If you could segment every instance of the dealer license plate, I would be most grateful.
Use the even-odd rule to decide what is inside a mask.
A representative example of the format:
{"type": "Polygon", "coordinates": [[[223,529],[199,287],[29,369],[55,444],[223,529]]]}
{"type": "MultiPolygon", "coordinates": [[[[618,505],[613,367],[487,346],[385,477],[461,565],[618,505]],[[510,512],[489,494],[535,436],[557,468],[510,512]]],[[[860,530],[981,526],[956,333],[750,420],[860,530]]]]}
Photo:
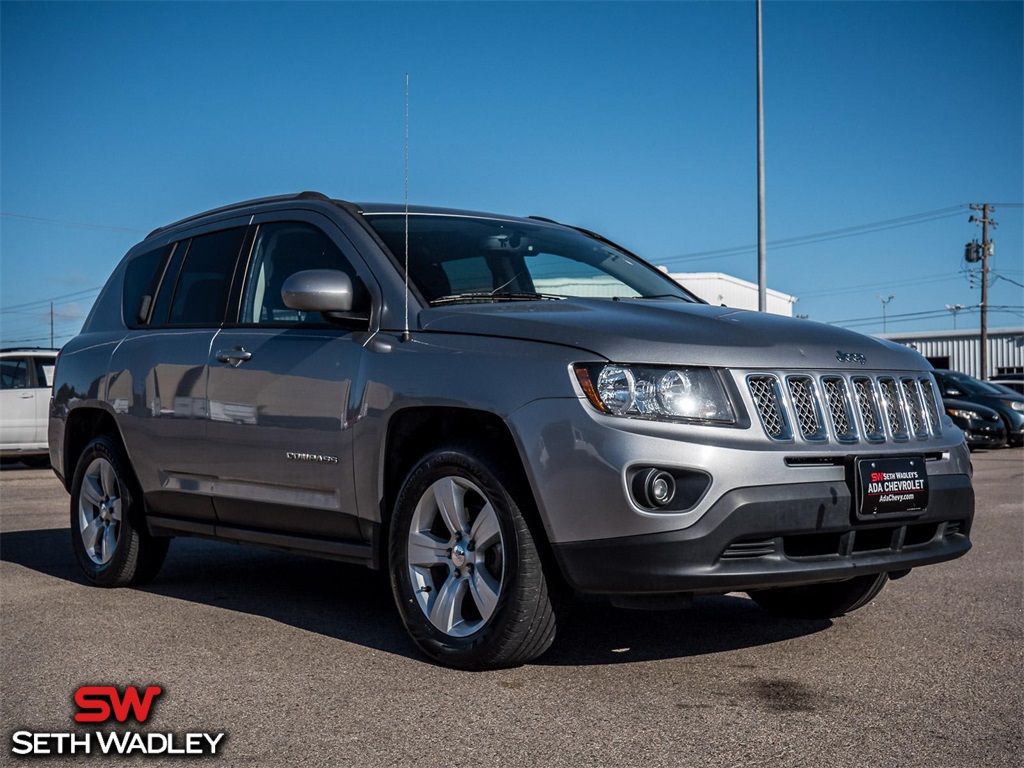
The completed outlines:
{"type": "Polygon", "coordinates": [[[858,508],[860,517],[873,517],[881,515],[917,513],[927,508],[929,494],[926,464],[923,456],[893,458],[865,458],[857,460],[858,496],[858,508]]]}

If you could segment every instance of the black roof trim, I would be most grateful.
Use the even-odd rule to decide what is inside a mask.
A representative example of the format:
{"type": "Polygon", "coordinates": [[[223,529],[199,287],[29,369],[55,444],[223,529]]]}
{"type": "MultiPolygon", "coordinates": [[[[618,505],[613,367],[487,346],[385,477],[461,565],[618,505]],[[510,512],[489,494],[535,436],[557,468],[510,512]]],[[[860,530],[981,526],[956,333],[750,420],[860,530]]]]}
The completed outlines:
{"type": "Polygon", "coordinates": [[[0,348],[0,353],[21,352],[53,352],[57,353],[61,350],[58,348],[35,346],[13,346],[0,348]]]}
{"type": "Polygon", "coordinates": [[[261,204],[291,201],[312,200],[327,202],[336,202],[325,194],[315,191],[302,191],[304,192],[259,198],[234,203],[189,216],[169,224],[157,228],[148,234],[146,240],[155,235],[195,220],[210,216],[261,204]]]}

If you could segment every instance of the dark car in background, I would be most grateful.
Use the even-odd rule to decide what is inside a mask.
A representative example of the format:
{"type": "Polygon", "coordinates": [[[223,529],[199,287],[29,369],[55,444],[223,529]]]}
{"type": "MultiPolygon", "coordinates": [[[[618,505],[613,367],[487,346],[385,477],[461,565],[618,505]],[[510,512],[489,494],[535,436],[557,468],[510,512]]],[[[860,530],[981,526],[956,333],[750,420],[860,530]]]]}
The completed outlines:
{"type": "Polygon", "coordinates": [[[971,449],[1001,447],[1006,441],[1006,429],[999,413],[992,409],[974,403],[951,399],[944,399],[943,404],[946,412],[963,432],[967,443],[971,449]]]}
{"type": "Polygon", "coordinates": [[[943,400],[954,399],[963,403],[983,406],[996,411],[1002,419],[1006,430],[1006,440],[1011,445],[1024,445],[1024,396],[1009,393],[1004,389],[962,373],[946,370],[935,370],[934,372],[943,400]]]}
{"type": "Polygon", "coordinates": [[[1009,374],[1002,374],[992,377],[989,382],[1011,390],[1019,394],[1024,395],[1024,373],[1011,373],[1009,374]]]}

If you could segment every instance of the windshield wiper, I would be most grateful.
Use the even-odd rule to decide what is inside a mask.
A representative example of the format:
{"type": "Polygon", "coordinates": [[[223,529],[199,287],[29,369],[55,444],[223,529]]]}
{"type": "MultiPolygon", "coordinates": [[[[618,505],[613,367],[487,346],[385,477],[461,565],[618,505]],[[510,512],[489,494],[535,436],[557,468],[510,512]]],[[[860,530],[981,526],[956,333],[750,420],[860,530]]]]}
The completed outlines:
{"type": "Polygon", "coordinates": [[[687,303],[693,303],[689,298],[676,294],[654,294],[656,295],[632,296],[625,297],[615,296],[611,297],[614,301],[635,300],[666,299],[678,299],[687,303]]]}
{"type": "Polygon", "coordinates": [[[469,292],[449,295],[435,298],[428,303],[432,306],[437,306],[458,303],[466,303],[496,301],[523,301],[546,300],[561,300],[565,296],[526,291],[498,291],[496,292],[469,292]]]}

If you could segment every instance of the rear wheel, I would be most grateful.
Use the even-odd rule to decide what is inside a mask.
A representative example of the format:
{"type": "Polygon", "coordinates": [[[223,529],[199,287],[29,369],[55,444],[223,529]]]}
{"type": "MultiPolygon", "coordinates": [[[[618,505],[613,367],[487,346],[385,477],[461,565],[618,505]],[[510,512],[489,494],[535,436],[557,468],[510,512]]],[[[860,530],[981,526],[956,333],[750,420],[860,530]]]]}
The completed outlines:
{"type": "Polygon", "coordinates": [[[747,594],[763,609],[777,615],[791,618],[814,619],[834,618],[862,607],[871,601],[882,589],[888,581],[888,574],[883,573],[858,577],[838,582],[752,591],[747,594]]]}
{"type": "Polygon", "coordinates": [[[92,583],[106,587],[118,587],[145,583],[155,577],[165,558],[169,540],[150,536],[145,529],[141,492],[123,449],[110,437],[103,435],[92,440],[86,447],[77,464],[71,491],[70,519],[73,548],[83,572],[92,583]]]}
{"type": "Polygon", "coordinates": [[[461,446],[434,452],[423,459],[411,472],[399,496],[391,521],[389,547],[392,590],[403,622],[416,644],[428,655],[443,664],[462,669],[492,669],[522,664],[545,652],[555,637],[555,614],[538,550],[515,496],[527,502],[510,479],[480,450],[461,446]]]}

